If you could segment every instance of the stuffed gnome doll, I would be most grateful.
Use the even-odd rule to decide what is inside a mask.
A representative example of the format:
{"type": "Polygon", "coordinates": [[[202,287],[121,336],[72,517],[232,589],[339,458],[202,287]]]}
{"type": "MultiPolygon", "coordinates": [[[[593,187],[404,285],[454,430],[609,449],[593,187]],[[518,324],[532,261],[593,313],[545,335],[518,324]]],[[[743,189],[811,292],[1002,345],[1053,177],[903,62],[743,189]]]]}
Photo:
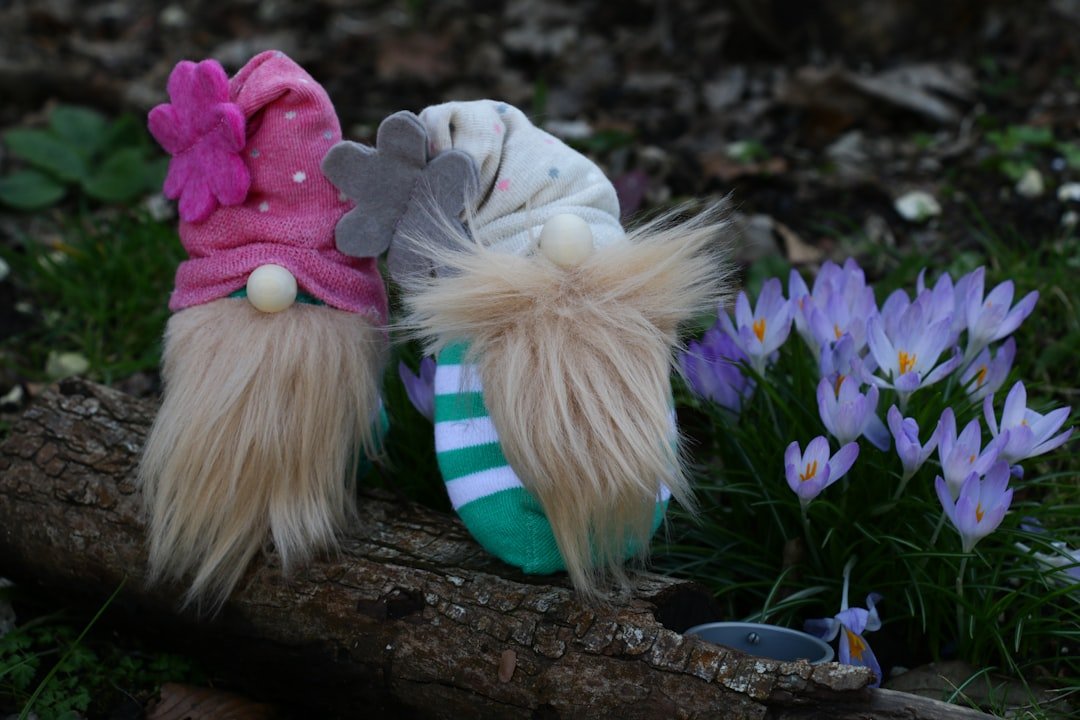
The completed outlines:
{"type": "Polygon", "coordinates": [[[402,286],[408,315],[404,322],[437,356],[434,416],[437,457],[452,505],[475,538],[491,553],[531,574],[567,570],[572,583],[585,597],[598,595],[606,578],[625,582],[624,561],[645,555],[671,495],[686,505],[692,504],[674,423],[670,379],[679,323],[713,308],[723,294],[725,266],[717,236],[723,225],[715,210],[680,224],[668,216],[627,234],[620,224],[618,200],[612,185],[592,162],[534,125],[515,107],[487,100],[434,105],[417,116],[402,112],[384,121],[375,150],[344,142],[328,154],[323,170],[345,193],[359,199],[367,195],[373,168],[397,165],[396,184],[415,182],[408,207],[398,207],[399,222],[365,223],[358,206],[356,222],[346,216],[338,230],[339,248],[346,252],[377,253],[389,246],[390,274],[402,286]],[[465,213],[455,209],[454,177],[470,198],[465,213]]]}
{"type": "Polygon", "coordinates": [[[151,110],[149,130],[172,157],[165,185],[166,196],[179,200],[180,238],[190,257],[177,270],[165,340],[163,365],[164,399],[145,446],[139,473],[149,518],[151,580],[191,579],[184,602],[212,610],[220,607],[269,536],[286,571],[334,543],[335,533],[354,512],[355,476],[360,460],[378,453],[379,384],[386,357],[386,295],[374,258],[347,257],[335,248],[334,226],[352,206],[319,171],[325,153],[342,138],[338,120],[326,92],[309,74],[282,53],[271,51],[256,56],[230,80],[216,61],[179,62],[168,80],[169,102],[151,110]]]}

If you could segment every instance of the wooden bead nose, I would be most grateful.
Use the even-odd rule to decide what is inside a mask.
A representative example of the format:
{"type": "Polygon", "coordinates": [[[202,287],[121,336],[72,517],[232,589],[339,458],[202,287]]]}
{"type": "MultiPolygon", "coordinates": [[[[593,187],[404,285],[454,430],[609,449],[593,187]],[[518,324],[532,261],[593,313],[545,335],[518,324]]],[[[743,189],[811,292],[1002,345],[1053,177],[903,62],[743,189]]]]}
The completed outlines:
{"type": "Polygon", "coordinates": [[[286,309],[294,303],[297,295],[297,283],[295,278],[289,270],[279,265],[273,264],[258,266],[249,276],[247,284],[247,296],[250,303],[258,310],[268,313],[275,313],[286,309]]]}
{"type": "Polygon", "coordinates": [[[579,216],[571,214],[560,214],[552,216],[544,225],[539,236],[539,250],[550,260],[564,269],[579,265],[593,252],[594,246],[593,234],[588,224],[579,216]]]}

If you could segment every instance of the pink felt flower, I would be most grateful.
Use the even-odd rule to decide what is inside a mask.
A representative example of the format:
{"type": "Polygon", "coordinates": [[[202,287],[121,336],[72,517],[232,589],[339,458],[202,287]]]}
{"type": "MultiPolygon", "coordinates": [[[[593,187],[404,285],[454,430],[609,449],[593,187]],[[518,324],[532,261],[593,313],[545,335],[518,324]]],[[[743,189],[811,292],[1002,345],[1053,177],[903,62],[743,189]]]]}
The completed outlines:
{"type": "Polygon", "coordinates": [[[179,199],[180,219],[189,222],[202,222],[220,205],[238,205],[246,198],[250,183],[250,173],[241,156],[246,140],[244,113],[239,106],[229,101],[228,79],[222,66],[215,60],[205,60],[197,64],[190,61],[179,62],[170,75],[167,88],[172,103],[159,105],[151,110],[148,121],[150,131],[163,148],[172,155],[163,191],[168,198],[179,199]]]}

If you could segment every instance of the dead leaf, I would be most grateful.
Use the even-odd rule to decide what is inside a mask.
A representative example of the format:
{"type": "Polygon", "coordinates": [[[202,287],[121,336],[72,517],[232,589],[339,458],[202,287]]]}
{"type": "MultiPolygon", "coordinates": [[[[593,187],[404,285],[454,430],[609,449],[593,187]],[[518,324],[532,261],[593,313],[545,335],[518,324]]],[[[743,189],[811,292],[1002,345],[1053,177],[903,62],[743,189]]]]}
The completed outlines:
{"type": "Polygon", "coordinates": [[[942,124],[952,124],[960,120],[961,114],[956,101],[968,101],[974,97],[975,81],[971,68],[958,63],[923,63],[903,66],[873,75],[856,73],[839,66],[825,68],[809,66],[800,69],[777,89],[778,100],[789,105],[845,115],[853,120],[861,118],[883,106],[889,109],[902,108],[942,124]]]}
{"type": "Polygon", "coordinates": [[[158,698],[152,701],[147,709],[146,720],[272,720],[279,716],[271,705],[256,703],[238,695],[210,688],[174,683],[167,683],[161,687],[158,698]]]}
{"type": "Polygon", "coordinates": [[[820,262],[825,256],[824,250],[803,241],[799,235],[789,227],[783,223],[774,219],[773,224],[774,232],[780,237],[783,242],[785,253],[789,262],[794,265],[802,265],[820,262]]]}
{"type": "Polygon", "coordinates": [[[501,654],[499,665],[498,674],[499,681],[506,684],[512,680],[516,667],[516,652],[511,649],[506,649],[501,654]]]}
{"type": "Polygon", "coordinates": [[[788,164],[785,158],[778,156],[770,157],[764,160],[755,162],[744,162],[730,157],[725,150],[706,154],[701,159],[702,168],[706,177],[718,179],[722,182],[729,183],[741,177],[751,177],[765,175],[783,175],[788,169],[788,164]]]}

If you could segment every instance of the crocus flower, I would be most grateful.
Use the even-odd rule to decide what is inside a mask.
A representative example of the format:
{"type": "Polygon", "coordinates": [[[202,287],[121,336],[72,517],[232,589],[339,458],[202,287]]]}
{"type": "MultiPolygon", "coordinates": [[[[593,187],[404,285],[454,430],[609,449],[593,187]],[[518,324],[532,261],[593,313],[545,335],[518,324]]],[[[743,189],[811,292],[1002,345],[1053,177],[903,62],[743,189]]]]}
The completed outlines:
{"type": "Polygon", "coordinates": [[[823,436],[817,436],[807,444],[805,453],[801,452],[798,441],[793,441],[787,448],[784,455],[785,475],[790,488],[797,494],[804,508],[827,487],[848,472],[858,455],[859,451],[858,443],[852,442],[843,446],[830,459],[828,440],[823,436]]]}
{"type": "Polygon", "coordinates": [[[921,314],[921,320],[926,328],[946,319],[950,319],[947,346],[954,346],[960,334],[955,330],[951,321],[957,311],[955,305],[955,299],[950,279],[943,277],[933,289],[922,288],[916,295],[913,302],[905,290],[897,289],[886,298],[879,313],[883,321],[886,334],[891,338],[898,332],[901,319],[911,305],[919,305],[921,314]]]}
{"type": "Polygon", "coordinates": [[[1060,446],[1068,440],[1072,433],[1072,428],[1055,435],[1070,414],[1071,407],[1059,408],[1044,415],[1026,408],[1026,390],[1022,382],[1018,381],[1012,388],[1006,398],[1000,424],[996,420],[992,394],[984,398],[984,415],[993,436],[1007,436],[1008,440],[1001,452],[1001,457],[1012,464],[1025,459],[1043,454],[1060,446]]]}
{"type": "Polygon", "coordinates": [[[753,381],[745,376],[737,364],[749,360],[732,338],[717,327],[713,327],[705,333],[701,341],[690,341],[686,351],[679,355],[680,366],[691,390],[698,396],[712,401],[736,413],[740,411],[743,401],[753,390],[753,381]]]}
{"type": "Polygon", "coordinates": [[[807,344],[815,353],[847,334],[854,339],[856,352],[861,352],[866,344],[865,324],[868,317],[877,310],[872,288],[868,287],[862,269],[849,257],[842,268],[828,261],[823,264],[814,281],[812,293],[796,270],[792,270],[789,280],[789,295],[795,306],[793,310],[796,329],[807,344]]]}
{"type": "Polygon", "coordinates": [[[1008,440],[1008,435],[1004,434],[994,438],[983,449],[980,422],[974,418],[957,437],[955,416],[951,408],[946,408],[941,415],[938,426],[940,433],[938,451],[943,474],[952,498],[957,498],[963,484],[972,472],[981,477],[998,460],[1003,447],[1008,440]]]}
{"type": "Polygon", "coordinates": [[[819,413],[826,428],[842,445],[854,441],[860,436],[864,436],[879,449],[886,450],[889,444],[889,434],[881,420],[876,414],[879,392],[877,387],[871,385],[865,394],[860,393],[860,379],[839,375],[839,382],[835,384],[827,378],[822,378],[817,389],[817,397],[819,413]]]}
{"type": "MultiPolygon", "coordinates": [[[[953,345],[966,328],[966,316],[967,298],[971,288],[972,273],[965,274],[954,284],[951,277],[947,272],[943,272],[930,292],[934,307],[943,315],[952,315],[952,323],[950,335],[953,345]]],[[[916,283],[916,290],[917,296],[921,295],[926,291],[925,278],[926,269],[922,269],[918,275],[916,283]]]]}
{"type": "Polygon", "coordinates": [[[434,417],[434,383],[436,367],[436,360],[431,357],[424,357],[420,364],[420,370],[418,374],[413,373],[403,361],[399,362],[399,375],[404,386],[408,397],[413,406],[425,417],[432,422],[434,417]]]}
{"type": "Polygon", "coordinates": [[[964,357],[970,361],[984,347],[1011,334],[1032,311],[1039,295],[1037,291],[1030,292],[1017,303],[1015,307],[1011,307],[1015,289],[1012,281],[1005,281],[997,286],[983,299],[985,269],[981,267],[973,272],[965,310],[968,330],[967,346],[964,357]]]}
{"type": "Polygon", "coordinates": [[[991,466],[982,480],[976,472],[970,473],[964,481],[958,497],[954,502],[945,479],[939,476],[935,479],[935,489],[946,515],[961,536],[963,551],[969,553],[978,541],[990,534],[999,526],[1011,503],[1013,491],[1007,487],[1010,476],[1009,466],[1006,462],[1000,461],[991,466]]]}
{"type": "Polygon", "coordinates": [[[721,328],[733,338],[750,360],[750,364],[758,373],[763,374],[770,357],[787,339],[792,324],[792,302],[783,298],[780,280],[773,277],[764,283],[755,309],[752,312],[745,292],[740,292],[736,300],[734,325],[726,313],[721,312],[718,319],[721,328]]]}
{"type": "Polygon", "coordinates": [[[804,622],[804,631],[828,642],[840,637],[838,658],[840,663],[850,665],[868,667],[874,674],[875,678],[872,687],[879,687],[882,680],[881,667],[869,645],[863,637],[863,633],[875,631],[881,628],[881,621],[875,606],[883,597],[877,593],[869,593],[866,598],[866,608],[852,608],[848,606],[848,597],[850,573],[854,563],[852,559],[844,568],[844,581],[841,608],[840,612],[832,618],[809,619],[804,622]]]}
{"type": "Polygon", "coordinates": [[[871,353],[878,365],[879,376],[874,376],[872,381],[882,387],[896,389],[903,407],[911,393],[920,388],[935,383],[953,371],[959,363],[960,357],[956,355],[939,364],[939,359],[951,344],[952,315],[943,315],[932,306],[932,292],[924,291],[914,302],[907,304],[897,302],[882,310],[882,314],[868,320],[868,340],[871,353]]]}
{"type": "Polygon", "coordinates": [[[1052,550],[1049,554],[1036,551],[1024,543],[1016,542],[1015,546],[1026,554],[1030,554],[1045,570],[1051,576],[1056,575],[1057,579],[1067,585],[1074,585],[1076,594],[1080,594],[1080,549],[1071,548],[1063,541],[1051,539],[1049,534],[1036,518],[1026,518],[1020,524],[1020,529],[1031,534],[1042,536],[1052,550]]]}
{"type": "Polygon", "coordinates": [[[924,445],[919,443],[919,430],[917,422],[912,418],[904,418],[897,406],[892,405],[887,414],[888,427],[894,439],[897,452],[903,467],[903,483],[911,478],[925,462],[933,451],[938,445],[943,426],[940,421],[924,445]]]}
{"type": "Polygon", "coordinates": [[[991,358],[991,352],[989,347],[983,348],[970,364],[966,367],[960,377],[960,382],[965,388],[969,398],[974,402],[980,401],[1000,388],[1012,367],[1016,351],[1016,344],[1014,339],[1010,337],[998,349],[991,358]]]}
{"type": "Polygon", "coordinates": [[[850,267],[846,263],[843,271],[833,274],[833,281],[824,283],[822,290],[804,309],[810,332],[819,346],[837,342],[845,334],[852,336],[855,352],[861,352],[866,345],[866,323],[869,317],[878,312],[872,288],[866,285],[862,271],[852,262],[850,267]]]}
{"type": "MultiPolygon", "coordinates": [[[[788,294],[790,301],[793,305],[792,311],[795,328],[798,333],[812,350],[817,350],[817,345],[810,331],[804,310],[808,302],[812,302],[811,293],[798,270],[792,268],[789,275],[789,287],[788,294]]],[[[818,274],[819,279],[826,268],[824,264],[818,274]]]]}

